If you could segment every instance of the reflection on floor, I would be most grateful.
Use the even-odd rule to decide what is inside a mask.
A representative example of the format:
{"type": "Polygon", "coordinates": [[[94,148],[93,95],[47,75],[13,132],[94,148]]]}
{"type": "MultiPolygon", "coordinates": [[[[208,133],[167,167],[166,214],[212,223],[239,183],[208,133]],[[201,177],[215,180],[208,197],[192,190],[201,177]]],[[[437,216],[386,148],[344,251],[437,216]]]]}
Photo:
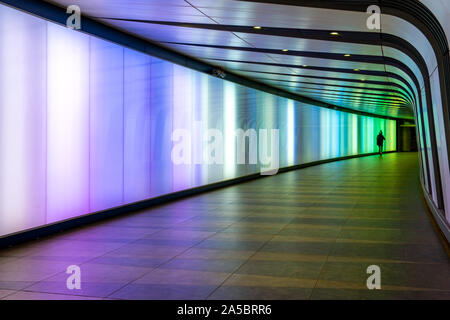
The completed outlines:
{"type": "Polygon", "coordinates": [[[152,209],[63,233],[49,238],[0,251],[0,298],[7,299],[299,299],[450,299],[450,259],[425,210],[418,181],[418,161],[415,153],[367,157],[331,163],[269,177],[193,197],[152,209]],[[66,268],[73,263],[81,267],[81,290],[68,290],[66,268]],[[381,268],[381,290],[367,290],[367,267],[374,264],[381,268]]]}

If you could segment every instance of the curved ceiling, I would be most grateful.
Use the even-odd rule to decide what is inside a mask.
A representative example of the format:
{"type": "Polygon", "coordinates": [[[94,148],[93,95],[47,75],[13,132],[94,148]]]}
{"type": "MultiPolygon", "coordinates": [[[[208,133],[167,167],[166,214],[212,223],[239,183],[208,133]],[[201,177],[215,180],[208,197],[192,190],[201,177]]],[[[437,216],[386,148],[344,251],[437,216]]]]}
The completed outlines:
{"type": "MultiPolygon", "coordinates": [[[[423,84],[422,75],[413,61],[394,46],[386,45],[387,36],[383,28],[390,29],[397,27],[401,30],[402,25],[394,19],[382,15],[382,30],[369,30],[366,26],[368,15],[362,7],[360,12],[270,3],[265,1],[201,0],[59,0],[50,2],[60,6],[79,5],[84,15],[120,30],[157,43],[170,49],[195,58],[237,74],[295,94],[337,106],[384,116],[413,119],[414,106],[420,103],[420,91],[423,84]]],[[[391,35],[391,43],[404,40],[391,35]]]]}

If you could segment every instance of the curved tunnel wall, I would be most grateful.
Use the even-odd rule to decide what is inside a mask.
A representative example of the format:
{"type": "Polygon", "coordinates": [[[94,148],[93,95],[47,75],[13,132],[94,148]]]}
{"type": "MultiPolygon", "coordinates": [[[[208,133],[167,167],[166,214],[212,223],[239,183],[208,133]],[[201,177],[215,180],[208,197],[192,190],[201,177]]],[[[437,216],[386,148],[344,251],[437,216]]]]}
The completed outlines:
{"type": "MultiPolygon", "coordinates": [[[[450,7],[448,1],[439,1],[421,0],[434,15],[440,24],[445,34],[443,35],[447,41],[447,49],[442,52],[433,52],[436,56],[433,64],[429,66],[429,79],[431,88],[433,117],[434,125],[436,132],[434,140],[437,148],[437,159],[440,169],[438,173],[441,177],[442,185],[443,203],[440,203],[433,198],[435,205],[439,210],[441,215],[445,217],[448,224],[450,225],[450,182],[449,153],[450,133],[449,129],[450,123],[450,106],[448,101],[450,92],[447,91],[450,87],[449,79],[450,75],[449,64],[445,65],[444,61],[449,61],[448,42],[450,38],[450,25],[448,21],[448,17],[450,13],[450,7]]],[[[430,48],[426,48],[430,51],[430,48]]]]}
{"type": "MultiPolygon", "coordinates": [[[[405,12],[397,12],[401,18],[386,14],[383,19],[388,22],[382,32],[396,34],[415,46],[423,62],[421,66],[423,75],[418,77],[420,81],[420,92],[424,104],[416,106],[416,119],[422,168],[422,183],[435,212],[443,219],[440,225],[449,240],[450,234],[450,185],[449,152],[450,133],[449,128],[449,100],[450,78],[448,41],[450,33],[448,22],[449,7],[446,1],[436,1],[422,0],[423,5],[416,1],[402,1],[399,5],[407,6],[405,12]]],[[[389,14],[395,14],[396,10],[388,9],[389,14]]]]}
{"type": "Polygon", "coordinates": [[[17,232],[177,191],[260,172],[262,165],[259,152],[257,164],[249,164],[249,146],[245,150],[245,164],[237,164],[234,134],[236,129],[254,129],[261,140],[261,129],[279,129],[279,166],[283,167],[331,158],[376,152],[375,137],[379,130],[383,130],[387,140],[386,150],[396,150],[396,121],[347,113],[313,106],[252,89],[200,73],[54,24],[4,6],[0,7],[0,66],[0,237],[17,232]],[[202,156],[206,148],[201,133],[206,129],[216,129],[223,134],[223,146],[216,152],[223,153],[223,164],[204,164],[202,156]],[[187,164],[173,164],[172,152],[181,140],[172,141],[172,135],[177,128],[190,133],[192,150],[187,164]]]}

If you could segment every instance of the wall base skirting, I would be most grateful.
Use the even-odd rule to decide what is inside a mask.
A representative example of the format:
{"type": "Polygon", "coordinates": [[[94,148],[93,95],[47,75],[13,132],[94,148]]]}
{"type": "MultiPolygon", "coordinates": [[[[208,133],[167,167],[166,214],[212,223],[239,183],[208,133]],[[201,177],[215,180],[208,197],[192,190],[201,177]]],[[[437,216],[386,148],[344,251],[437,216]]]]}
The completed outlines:
{"type": "MultiPolygon", "coordinates": [[[[210,184],[180,191],[145,200],[84,215],[35,228],[0,237],[0,248],[11,246],[23,242],[33,240],[80,226],[125,214],[129,214],[158,205],[206,192],[233,185],[260,178],[269,177],[271,175],[262,175],[258,173],[253,174],[210,184]]],[[[281,173],[322,164],[338,161],[368,156],[376,155],[379,153],[368,153],[328,159],[322,160],[281,168],[279,169],[278,173],[281,173]]],[[[397,151],[383,152],[386,153],[392,153],[397,151]]]]}

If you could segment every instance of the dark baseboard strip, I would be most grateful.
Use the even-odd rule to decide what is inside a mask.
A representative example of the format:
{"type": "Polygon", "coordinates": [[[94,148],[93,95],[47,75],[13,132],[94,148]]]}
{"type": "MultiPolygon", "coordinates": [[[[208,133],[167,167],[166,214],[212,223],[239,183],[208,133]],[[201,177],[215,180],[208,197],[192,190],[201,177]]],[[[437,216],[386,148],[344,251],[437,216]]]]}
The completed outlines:
{"type": "MultiPolygon", "coordinates": [[[[121,215],[130,214],[140,210],[147,209],[151,207],[202,193],[261,178],[270,177],[270,175],[262,175],[258,173],[253,174],[202,186],[184,190],[137,202],[113,208],[84,215],[66,220],[5,236],[0,238],[0,248],[6,247],[48,236],[59,232],[121,215]]],[[[318,165],[332,162],[368,156],[376,155],[379,153],[369,153],[321,160],[282,168],[279,169],[278,173],[282,173],[318,165]]],[[[384,152],[391,153],[396,151],[384,152]]]]}

